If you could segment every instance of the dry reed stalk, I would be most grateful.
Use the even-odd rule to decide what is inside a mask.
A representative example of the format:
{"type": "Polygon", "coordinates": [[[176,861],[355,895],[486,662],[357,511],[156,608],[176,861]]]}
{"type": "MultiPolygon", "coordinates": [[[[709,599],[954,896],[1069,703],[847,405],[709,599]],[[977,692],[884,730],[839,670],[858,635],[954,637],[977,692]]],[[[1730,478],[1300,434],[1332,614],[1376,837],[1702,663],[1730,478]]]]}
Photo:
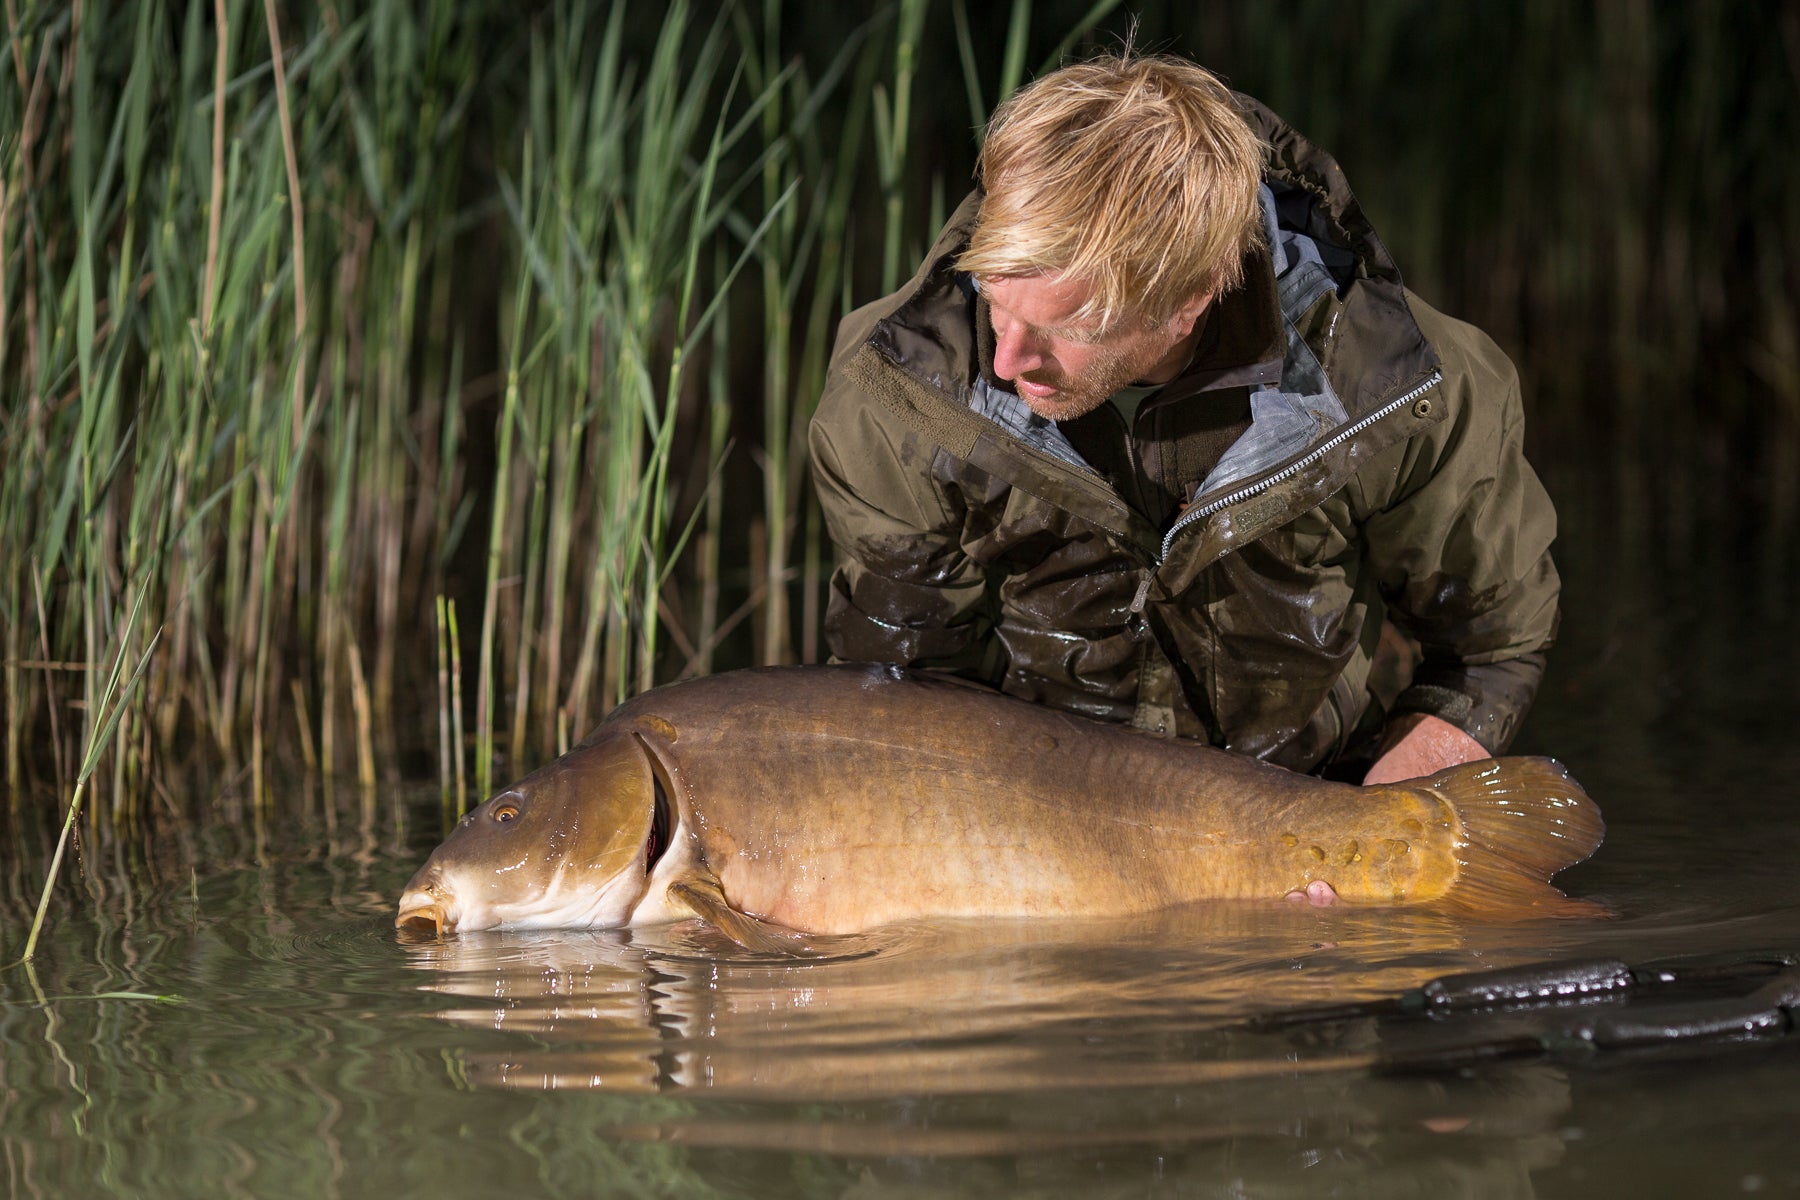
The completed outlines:
{"type": "Polygon", "coordinates": [[[358,781],[366,789],[374,789],[377,777],[373,744],[370,692],[363,671],[360,651],[353,633],[346,629],[345,642],[351,678],[351,697],[356,716],[358,781]]]}
{"type": "Polygon", "coordinates": [[[298,676],[289,679],[295,721],[302,752],[302,760],[308,773],[316,773],[321,766],[315,744],[308,715],[310,709],[304,685],[298,676]]]}

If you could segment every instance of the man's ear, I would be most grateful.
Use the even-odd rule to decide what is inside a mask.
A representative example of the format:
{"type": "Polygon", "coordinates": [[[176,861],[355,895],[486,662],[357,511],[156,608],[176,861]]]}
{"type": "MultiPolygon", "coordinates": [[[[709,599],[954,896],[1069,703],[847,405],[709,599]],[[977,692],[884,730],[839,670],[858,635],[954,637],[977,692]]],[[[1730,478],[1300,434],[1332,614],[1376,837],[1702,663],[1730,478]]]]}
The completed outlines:
{"type": "Polygon", "coordinates": [[[1217,292],[1213,291],[1193,295],[1177,309],[1172,320],[1182,332],[1184,337],[1193,332],[1201,317],[1210,306],[1217,292]]]}

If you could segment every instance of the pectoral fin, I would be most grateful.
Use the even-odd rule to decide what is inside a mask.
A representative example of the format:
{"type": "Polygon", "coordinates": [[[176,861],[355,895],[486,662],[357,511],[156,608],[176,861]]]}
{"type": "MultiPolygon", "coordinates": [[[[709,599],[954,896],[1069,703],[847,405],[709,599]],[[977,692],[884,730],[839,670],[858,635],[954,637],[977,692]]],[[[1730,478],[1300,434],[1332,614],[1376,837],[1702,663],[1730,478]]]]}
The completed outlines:
{"type": "Polygon", "coordinates": [[[709,875],[694,876],[671,883],[668,888],[669,895],[684,904],[700,919],[712,925],[738,945],[753,951],[784,956],[809,957],[819,954],[802,933],[769,923],[744,913],[730,905],[719,882],[709,875]]]}

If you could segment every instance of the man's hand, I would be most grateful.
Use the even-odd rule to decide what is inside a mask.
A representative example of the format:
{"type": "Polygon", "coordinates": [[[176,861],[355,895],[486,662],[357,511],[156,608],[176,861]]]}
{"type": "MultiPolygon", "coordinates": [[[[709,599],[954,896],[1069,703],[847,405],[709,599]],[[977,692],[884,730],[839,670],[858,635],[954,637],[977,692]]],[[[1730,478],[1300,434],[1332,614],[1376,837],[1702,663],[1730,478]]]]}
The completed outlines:
{"type": "Polygon", "coordinates": [[[1488,751],[1470,735],[1440,718],[1421,713],[1409,713],[1394,719],[1387,727],[1376,759],[1362,782],[1368,786],[1428,776],[1447,767],[1490,757],[1488,751]]]}

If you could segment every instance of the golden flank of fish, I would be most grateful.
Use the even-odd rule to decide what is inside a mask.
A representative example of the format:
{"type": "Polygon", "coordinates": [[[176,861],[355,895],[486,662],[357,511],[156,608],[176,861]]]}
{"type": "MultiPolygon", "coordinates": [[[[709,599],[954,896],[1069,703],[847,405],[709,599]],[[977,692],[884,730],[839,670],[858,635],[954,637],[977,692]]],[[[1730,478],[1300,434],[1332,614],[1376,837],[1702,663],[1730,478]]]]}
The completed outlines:
{"type": "Polygon", "coordinates": [[[751,949],[804,951],[804,933],[849,933],[919,916],[1118,916],[1204,900],[1278,898],[1323,881],[1349,904],[1426,904],[1502,917],[1591,912],[1547,883],[1553,873],[1590,855],[1602,839],[1600,813],[1560,764],[1539,758],[1488,759],[1405,784],[1362,788],[1301,775],[1219,749],[1172,741],[893,667],[847,665],[746,670],[658,688],[619,707],[580,746],[473,809],[409,882],[399,904],[398,926],[431,931],[639,926],[699,917],[751,949]]]}

